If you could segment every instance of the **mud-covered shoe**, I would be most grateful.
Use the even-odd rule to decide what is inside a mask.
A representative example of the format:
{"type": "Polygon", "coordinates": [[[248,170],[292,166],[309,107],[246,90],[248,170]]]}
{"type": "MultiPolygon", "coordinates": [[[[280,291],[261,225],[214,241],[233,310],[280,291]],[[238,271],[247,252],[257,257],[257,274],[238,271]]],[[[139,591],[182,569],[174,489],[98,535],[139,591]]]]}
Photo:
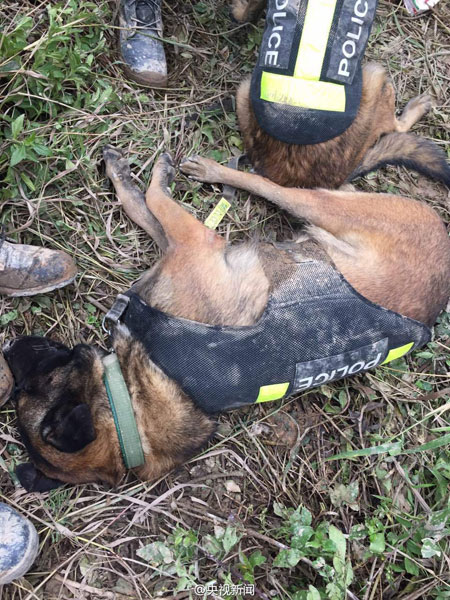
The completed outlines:
{"type": "Polygon", "coordinates": [[[127,76],[138,83],[154,87],[165,87],[167,83],[167,68],[166,59],[162,42],[161,0],[121,0],[120,7],[120,50],[124,64],[124,70],[127,76]]]}
{"type": "Polygon", "coordinates": [[[0,408],[7,401],[11,394],[13,387],[14,383],[14,379],[12,374],[5,359],[0,352],[0,408]]]}
{"type": "Polygon", "coordinates": [[[13,580],[21,577],[29,570],[37,556],[39,544],[38,537],[36,530],[32,523],[6,504],[0,502],[0,585],[11,583],[13,580]]]}
{"type": "Polygon", "coordinates": [[[4,239],[0,239],[0,294],[7,295],[12,297],[27,296],[50,291],[64,286],[72,282],[76,274],[76,266],[72,258],[64,252],[35,246],[9,243],[4,239]]]}

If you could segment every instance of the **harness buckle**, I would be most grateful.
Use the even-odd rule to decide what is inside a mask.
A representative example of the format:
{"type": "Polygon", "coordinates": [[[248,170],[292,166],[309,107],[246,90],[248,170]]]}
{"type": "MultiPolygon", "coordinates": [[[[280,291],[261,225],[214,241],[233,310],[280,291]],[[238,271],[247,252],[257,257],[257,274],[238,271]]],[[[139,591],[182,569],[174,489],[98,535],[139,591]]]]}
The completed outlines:
{"type": "Polygon", "coordinates": [[[111,323],[111,327],[117,324],[128,306],[130,300],[129,296],[122,294],[118,294],[112,306],[109,310],[104,317],[102,321],[102,327],[105,332],[109,335],[111,334],[111,328],[108,328],[106,324],[107,321],[111,323]]]}

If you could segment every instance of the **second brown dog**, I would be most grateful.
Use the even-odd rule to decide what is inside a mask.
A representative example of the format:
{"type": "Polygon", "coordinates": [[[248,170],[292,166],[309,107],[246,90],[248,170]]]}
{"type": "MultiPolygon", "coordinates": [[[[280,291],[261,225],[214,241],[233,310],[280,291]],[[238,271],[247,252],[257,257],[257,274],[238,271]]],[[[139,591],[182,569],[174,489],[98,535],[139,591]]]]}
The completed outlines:
{"type": "MultiPolygon", "coordinates": [[[[444,183],[450,188],[450,169],[444,152],[434,143],[419,136],[408,133],[409,129],[430,110],[432,103],[430,96],[424,94],[411,100],[399,118],[395,117],[395,92],[386,72],[380,64],[370,63],[363,67],[363,89],[358,113],[350,127],[342,134],[325,142],[310,145],[288,144],[272,137],[257,123],[250,96],[250,78],[243,81],[237,92],[237,113],[246,151],[256,172],[283,186],[292,187],[322,187],[333,189],[364,174],[386,165],[403,165],[444,183]]],[[[239,22],[255,21],[265,7],[266,0],[233,0],[231,4],[233,17],[239,22]]]]}

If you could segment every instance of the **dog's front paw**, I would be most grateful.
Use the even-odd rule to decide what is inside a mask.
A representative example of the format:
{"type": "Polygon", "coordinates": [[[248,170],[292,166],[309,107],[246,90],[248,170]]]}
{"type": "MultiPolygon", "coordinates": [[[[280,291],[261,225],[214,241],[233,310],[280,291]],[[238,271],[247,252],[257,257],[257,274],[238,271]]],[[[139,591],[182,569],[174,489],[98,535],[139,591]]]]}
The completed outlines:
{"type": "Polygon", "coordinates": [[[130,176],[130,168],[127,159],[123,155],[121,151],[107,144],[103,149],[103,157],[106,167],[106,172],[109,178],[113,181],[122,180],[130,176]]]}
{"type": "Polygon", "coordinates": [[[213,183],[218,181],[218,168],[220,168],[219,164],[212,160],[201,157],[197,155],[194,155],[183,160],[180,164],[180,170],[191,178],[204,182],[213,183]]]}

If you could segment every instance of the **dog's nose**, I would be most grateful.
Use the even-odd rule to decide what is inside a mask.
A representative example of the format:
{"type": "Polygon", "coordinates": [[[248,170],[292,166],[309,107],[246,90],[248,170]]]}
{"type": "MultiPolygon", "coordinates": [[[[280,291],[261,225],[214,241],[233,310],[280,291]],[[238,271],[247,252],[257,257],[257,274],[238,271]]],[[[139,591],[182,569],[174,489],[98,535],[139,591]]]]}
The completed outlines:
{"type": "Polygon", "coordinates": [[[53,360],[57,360],[59,364],[67,363],[71,354],[71,350],[62,344],[58,342],[37,336],[24,336],[15,338],[4,352],[7,361],[16,381],[19,385],[39,368],[53,360]]]}

